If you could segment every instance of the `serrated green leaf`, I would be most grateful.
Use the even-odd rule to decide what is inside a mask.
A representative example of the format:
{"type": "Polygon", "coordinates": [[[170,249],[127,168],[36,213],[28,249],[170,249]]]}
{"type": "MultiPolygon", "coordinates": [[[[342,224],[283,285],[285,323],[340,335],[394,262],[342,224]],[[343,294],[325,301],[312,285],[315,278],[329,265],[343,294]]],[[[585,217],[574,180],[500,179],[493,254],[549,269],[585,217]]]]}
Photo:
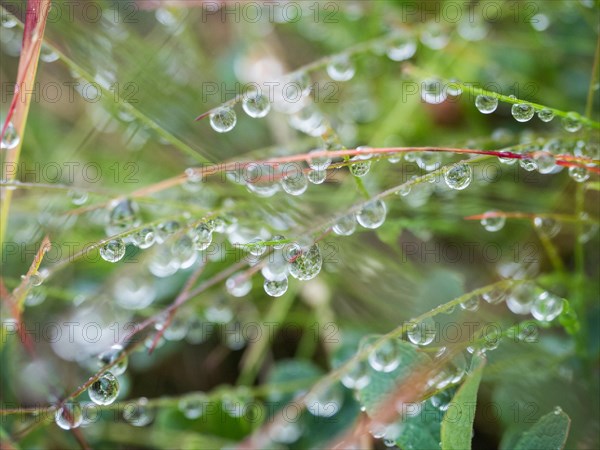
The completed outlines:
{"type": "Polygon", "coordinates": [[[443,450],[471,450],[472,432],[477,394],[485,363],[485,358],[478,355],[474,355],[471,365],[471,373],[456,393],[445,414],[441,427],[441,441],[443,450]]]}
{"type": "Polygon", "coordinates": [[[554,449],[559,450],[564,448],[569,432],[571,420],[567,414],[557,407],[554,411],[540,418],[536,424],[529,430],[522,434],[515,445],[514,450],[549,450],[554,449]]]}

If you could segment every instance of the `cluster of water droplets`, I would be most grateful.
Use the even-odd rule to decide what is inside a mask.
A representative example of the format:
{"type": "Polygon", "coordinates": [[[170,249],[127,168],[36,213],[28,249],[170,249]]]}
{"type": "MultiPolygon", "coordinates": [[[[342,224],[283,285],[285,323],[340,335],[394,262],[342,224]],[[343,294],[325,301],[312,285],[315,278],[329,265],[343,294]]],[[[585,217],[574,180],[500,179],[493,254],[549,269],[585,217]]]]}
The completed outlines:
{"type": "MultiPolygon", "coordinates": [[[[517,102],[512,104],[511,109],[511,114],[516,121],[524,123],[530,121],[536,114],[541,121],[546,123],[552,121],[556,115],[556,111],[552,109],[535,105],[525,102],[518,102],[515,96],[511,94],[510,98],[517,102]]],[[[490,114],[497,110],[499,101],[498,97],[492,93],[487,94],[481,94],[476,96],[475,103],[476,108],[483,114],[490,114]]],[[[571,133],[579,132],[583,125],[582,118],[578,113],[572,112],[568,112],[561,120],[562,125],[565,130],[571,133]]],[[[432,93],[435,93],[434,85],[430,83],[432,93]]]]}

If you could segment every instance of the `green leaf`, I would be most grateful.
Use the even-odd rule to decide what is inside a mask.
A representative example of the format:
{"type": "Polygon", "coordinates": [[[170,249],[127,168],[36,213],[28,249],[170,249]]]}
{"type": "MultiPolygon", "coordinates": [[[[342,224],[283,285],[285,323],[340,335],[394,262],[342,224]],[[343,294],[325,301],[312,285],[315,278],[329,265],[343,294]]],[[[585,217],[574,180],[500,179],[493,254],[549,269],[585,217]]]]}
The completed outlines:
{"type": "Polygon", "coordinates": [[[558,406],[554,411],[540,418],[536,424],[529,430],[522,434],[514,448],[516,450],[536,450],[563,449],[565,445],[568,435],[571,421],[568,415],[561,410],[558,406]]]}
{"type": "Polygon", "coordinates": [[[441,441],[443,450],[471,450],[472,432],[477,394],[485,363],[485,358],[478,355],[474,355],[471,365],[471,373],[456,393],[444,416],[441,427],[441,441]]]}
{"type": "Polygon", "coordinates": [[[370,380],[369,384],[358,392],[358,397],[361,404],[364,405],[368,414],[373,414],[377,409],[378,404],[387,397],[387,396],[402,380],[413,372],[415,368],[430,361],[429,358],[415,348],[415,346],[404,341],[398,340],[398,349],[401,362],[398,368],[388,373],[380,372],[376,371],[369,366],[369,372],[370,380]]]}
{"type": "MultiPolygon", "coordinates": [[[[428,400],[420,404],[418,414],[412,415],[408,415],[402,420],[398,422],[402,433],[396,439],[396,445],[402,449],[407,449],[411,448],[418,449],[432,449],[439,448],[440,436],[440,428],[443,414],[441,410],[433,406],[428,400]]],[[[406,408],[412,407],[416,406],[416,404],[409,404],[406,408]]]]}
{"type": "MultiPolygon", "coordinates": [[[[277,362],[267,376],[267,382],[270,384],[280,385],[285,383],[296,384],[306,381],[308,387],[321,376],[324,374],[323,370],[310,361],[306,360],[299,360],[285,359],[277,362]]],[[[276,388],[268,395],[268,400],[278,405],[273,412],[282,406],[293,400],[294,396],[293,392],[280,393],[276,388]]]]}

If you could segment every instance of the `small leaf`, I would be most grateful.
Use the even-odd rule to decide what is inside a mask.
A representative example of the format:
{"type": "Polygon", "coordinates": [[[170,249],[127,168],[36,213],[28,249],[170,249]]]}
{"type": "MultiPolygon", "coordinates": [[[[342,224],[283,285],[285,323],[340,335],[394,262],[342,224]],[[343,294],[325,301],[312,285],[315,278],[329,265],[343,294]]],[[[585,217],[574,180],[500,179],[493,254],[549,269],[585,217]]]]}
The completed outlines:
{"type": "Polygon", "coordinates": [[[471,450],[472,432],[477,394],[485,363],[485,358],[478,355],[474,355],[471,365],[471,373],[456,393],[445,414],[442,422],[441,431],[442,450],[471,450]]]}
{"type": "Polygon", "coordinates": [[[401,362],[398,368],[391,372],[387,373],[375,371],[372,367],[369,366],[369,372],[370,382],[366,387],[358,391],[358,397],[361,404],[365,406],[367,414],[373,414],[376,412],[380,402],[386,399],[390,392],[392,392],[402,380],[411,374],[415,368],[430,361],[428,357],[416,349],[416,347],[404,341],[398,341],[399,357],[401,358],[401,362]]]}
{"type": "Polygon", "coordinates": [[[554,411],[542,417],[535,423],[531,429],[522,434],[514,448],[516,450],[535,450],[542,449],[547,450],[554,449],[559,450],[564,448],[568,435],[571,421],[568,415],[561,410],[558,406],[554,411]]]}

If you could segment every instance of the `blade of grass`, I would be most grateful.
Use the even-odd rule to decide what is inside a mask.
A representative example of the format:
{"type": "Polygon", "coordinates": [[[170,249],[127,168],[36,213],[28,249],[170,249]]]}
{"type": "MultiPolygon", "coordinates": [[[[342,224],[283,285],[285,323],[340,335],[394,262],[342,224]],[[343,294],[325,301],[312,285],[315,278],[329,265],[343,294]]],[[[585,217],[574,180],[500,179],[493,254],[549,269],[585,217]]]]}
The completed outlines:
{"type": "MultiPolygon", "coordinates": [[[[12,171],[7,172],[6,168],[16,166],[19,160],[32,96],[21,94],[25,92],[30,92],[34,89],[34,85],[45,26],[52,0],[28,0],[21,53],[18,70],[15,92],[4,124],[2,128],[2,138],[11,120],[20,138],[18,145],[14,148],[7,151],[2,170],[2,179],[10,181],[14,180],[16,174],[12,171]]],[[[0,248],[3,245],[12,195],[12,190],[4,190],[2,205],[0,209],[0,248]]]]}

